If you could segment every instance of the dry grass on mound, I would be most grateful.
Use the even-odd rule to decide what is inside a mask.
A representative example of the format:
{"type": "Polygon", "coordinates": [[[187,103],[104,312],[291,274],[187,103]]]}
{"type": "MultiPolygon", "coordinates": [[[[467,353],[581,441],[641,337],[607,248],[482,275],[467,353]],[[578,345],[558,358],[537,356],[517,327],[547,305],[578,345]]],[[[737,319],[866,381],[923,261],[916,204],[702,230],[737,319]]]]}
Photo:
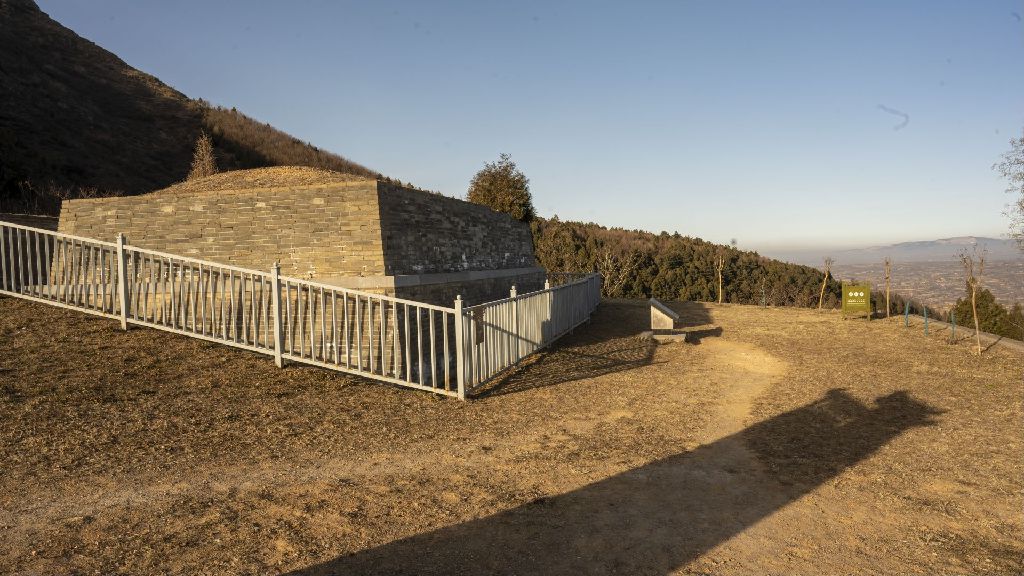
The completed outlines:
{"type": "Polygon", "coordinates": [[[281,166],[275,167],[228,171],[197,179],[178,183],[153,193],[158,194],[212,192],[215,191],[331,184],[367,180],[367,176],[362,176],[322,169],[302,166],[281,166]]]}

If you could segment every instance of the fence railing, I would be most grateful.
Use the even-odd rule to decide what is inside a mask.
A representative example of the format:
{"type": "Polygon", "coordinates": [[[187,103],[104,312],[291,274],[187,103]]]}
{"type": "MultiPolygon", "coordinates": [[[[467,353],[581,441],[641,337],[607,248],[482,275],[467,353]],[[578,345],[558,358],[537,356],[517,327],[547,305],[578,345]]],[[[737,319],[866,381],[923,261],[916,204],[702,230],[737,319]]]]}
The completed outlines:
{"type": "Polygon", "coordinates": [[[281,307],[281,351],[284,359],[352,372],[405,386],[451,395],[460,395],[456,378],[455,309],[387,296],[354,291],[298,279],[280,277],[279,284],[281,307]]]}
{"type": "MultiPolygon", "coordinates": [[[[520,295],[516,294],[514,287],[510,298],[461,309],[462,326],[461,333],[463,339],[460,357],[466,389],[471,392],[531,354],[548,345],[589,319],[600,300],[601,278],[599,274],[589,274],[570,282],[552,288],[549,283],[544,290],[520,295]]],[[[456,310],[461,307],[457,300],[456,310]]]]}
{"type": "Polygon", "coordinates": [[[268,354],[275,352],[271,274],[124,245],[122,240],[117,243],[124,263],[125,322],[183,334],[268,354]]]}
{"type": "Polygon", "coordinates": [[[132,324],[155,328],[274,356],[279,367],[286,361],[316,365],[463,399],[480,385],[586,320],[600,299],[600,276],[594,275],[529,294],[514,295],[508,299],[466,308],[457,299],[455,309],[281,276],[277,264],[266,273],[127,245],[122,235],[114,244],[0,221],[0,292],[121,320],[123,329],[132,324]]]}
{"type": "Polygon", "coordinates": [[[91,239],[61,234],[14,224],[0,223],[0,291],[26,298],[99,315],[117,317],[120,301],[115,290],[118,266],[116,260],[116,244],[91,239]]]}

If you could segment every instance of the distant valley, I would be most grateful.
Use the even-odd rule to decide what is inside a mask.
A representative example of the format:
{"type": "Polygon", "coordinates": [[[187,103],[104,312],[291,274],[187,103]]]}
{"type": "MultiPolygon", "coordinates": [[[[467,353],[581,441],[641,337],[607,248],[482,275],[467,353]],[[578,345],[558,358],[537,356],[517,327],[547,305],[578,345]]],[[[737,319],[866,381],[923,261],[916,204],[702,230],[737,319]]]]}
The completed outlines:
{"type": "Polygon", "coordinates": [[[982,280],[983,286],[991,290],[997,299],[1006,305],[1024,301],[1024,254],[1013,240],[970,236],[926,241],[906,242],[883,246],[812,253],[808,251],[795,251],[788,253],[771,253],[766,255],[821,268],[824,255],[834,258],[833,273],[837,278],[845,280],[854,279],[871,282],[876,287],[884,287],[884,258],[889,257],[893,260],[892,287],[894,291],[929,305],[943,309],[950,307],[965,293],[965,276],[957,255],[965,250],[972,254],[975,248],[985,251],[987,262],[982,280]]]}
{"type": "MultiPolygon", "coordinates": [[[[944,310],[952,307],[956,300],[964,296],[966,288],[964,270],[958,261],[949,260],[932,262],[894,262],[891,280],[892,290],[922,303],[944,310]]],[[[981,285],[990,290],[999,302],[1007,306],[1017,302],[1024,302],[1024,258],[1013,261],[1004,260],[987,262],[981,285]]],[[[854,279],[871,282],[874,287],[884,288],[884,272],[882,264],[858,264],[842,265],[836,264],[833,271],[836,277],[843,280],[854,279]]]]}

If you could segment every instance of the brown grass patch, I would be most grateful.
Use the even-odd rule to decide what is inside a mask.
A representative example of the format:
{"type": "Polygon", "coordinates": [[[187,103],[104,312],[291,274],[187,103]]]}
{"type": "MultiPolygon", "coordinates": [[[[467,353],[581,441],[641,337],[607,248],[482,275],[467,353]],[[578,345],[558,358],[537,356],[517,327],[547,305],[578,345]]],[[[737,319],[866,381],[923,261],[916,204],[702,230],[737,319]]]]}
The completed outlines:
{"type": "Polygon", "coordinates": [[[636,338],[648,318],[643,302],[607,301],[587,325],[482,399],[464,403],[298,365],[278,370],[269,358],[146,329],[118,330],[116,322],[13,299],[0,299],[0,421],[0,462],[0,572],[261,573],[293,570],[451,573],[466,565],[496,570],[520,565],[524,571],[785,573],[851,572],[1009,572],[1020,569],[1021,449],[1021,358],[997,350],[978,360],[961,347],[883,322],[841,321],[836,314],[736,306],[677,305],[692,324],[719,326],[696,345],[673,344],[646,349],[636,338]],[[930,425],[910,422],[912,403],[887,412],[876,399],[900,392],[938,412],[930,425]],[[827,435],[866,411],[889,419],[869,428],[847,427],[846,440],[830,445],[827,435]]]}

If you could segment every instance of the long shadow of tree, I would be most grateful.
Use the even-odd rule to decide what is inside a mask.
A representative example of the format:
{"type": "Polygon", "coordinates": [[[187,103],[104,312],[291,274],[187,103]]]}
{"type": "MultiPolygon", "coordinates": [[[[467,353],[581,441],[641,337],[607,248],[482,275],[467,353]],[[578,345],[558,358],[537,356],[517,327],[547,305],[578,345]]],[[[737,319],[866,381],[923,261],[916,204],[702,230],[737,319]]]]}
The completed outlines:
{"type": "Polygon", "coordinates": [[[748,528],[868,456],[908,429],[933,424],[932,416],[941,412],[901,391],[877,399],[874,407],[863,404],[842,390],[833,390],[817,401],[753,425],[740,432],[687,452],[683,452],[552,498],[542,499],[501,513],[409,537],[299,571],[294,575],[351,574],[561,574],[594,573],[648,574],[669,573],[748,528]]]}

